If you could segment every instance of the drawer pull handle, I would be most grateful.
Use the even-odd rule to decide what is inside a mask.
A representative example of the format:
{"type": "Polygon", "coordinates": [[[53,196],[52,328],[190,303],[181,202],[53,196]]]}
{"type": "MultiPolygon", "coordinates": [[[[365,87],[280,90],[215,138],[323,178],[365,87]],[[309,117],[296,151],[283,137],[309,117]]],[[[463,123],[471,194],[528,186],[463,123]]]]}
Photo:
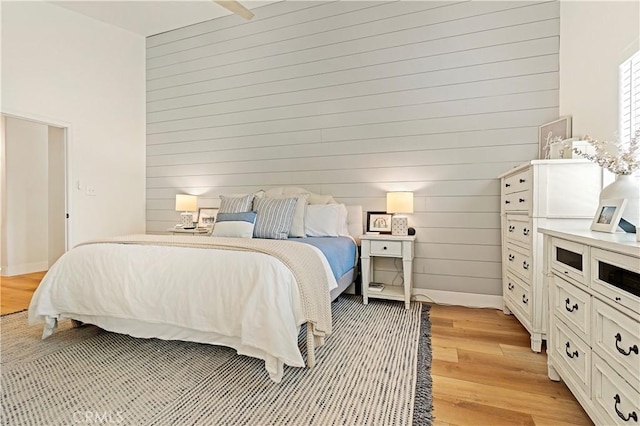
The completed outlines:
{"type": "Polygon", "coordinates": [[[528,236],[530,232],[530,230],[526,228],[523,229],[523,234],[524,236],[528,236]]]}
{"type": "Polygon", "coordinates": [[[525,304],[528,304],[529,299],[525,297],[527,296],[523,294],[522,298],[522,302],[525,304]]]}
{"type": "Polygon", "coordinates": [[[570,344],[568,341],[566,344],[566,348],[565,350],[568,357],[573,359],[574,358],[578,358],[579,356],[579,354],[577,350],[572,352],[569,352],[570,344]]]}
{"type": "Polygon", "coordinates": [[[578,310],[578,304],[574,304],[573,306],[570,306],[570,300],[568,297],[565,302],[565,307],[568,312],[573,312],[577,310],[578,310]]]}
{"type": "Polygon", "coordinates": [[[525,183],[525,179],[519,179],[519,183],[525,183]]]}
{"type": "Polygon", "coordinates": [[[521,198],[519,198],[519,202],[522,203],[526,202],[525,201],[525,199],[521,198]]]}
{"type": "Polygon", "coordinates": [[[530,265],[525,261],[523,261],[523,265],[522,266],[524,270],[528,270],[530,265]]]}
{"type": "Polygon", "coordinates": [[[621,298],[616,296],[615,299],[615,301],[620,302],[621,300],[621,298]]]}
{"type": "Polygon", "coordinates": [[[569,271],[564,271],[563,270],[564,274],[569,274],[569,271]]]}
{"type": "Polygon", "coordinates": [[[512,291],[514,289],[514,285],[510,282],[508,282],[508,290],[512,291]]]}
{"type": "Polygon", "coordinates": [[[387,250],[387,247],[385,246],[383,246],[383,250],[387,250]]]}
{"type": "Polygon", "coordinates": [[[505,187],[509,187],[512,185],[508,183],[507,184],[506,182],[505,187]]]}
{"type": "Polygon", "coordinates": [[[626,422],[632,419],[636,422],[638,421],[638,417],[635,411],[631,412],[628,416],[624,417],[626,416],[618,409],[618,405],[619,403],[620,405],[621,401],[619,394],[616,394],[614,397],[615,404],[614,407],[617,414],[620,418],[626,422]]]}
{"type": "Polygon", "coordinates": [[[511,225],[510,225],[508,230],[510,231],[508,232],[514,232],[515,228],[515,226],[511,225]]]}
{"type": "Polygon", "coordinates": [[[636,345],[630,346],[628,351],[626,351],[620,347],[618,346],[618,342],[621,342],[622,338],[621,334],[617,333],[615,336],[615,340],[616,340],[615,344],[618,351],[620,353],[625,356],[629,356],[632,352],[638,355],[639,351],[638,346],[636,345]]]}
{"type": "Polygon", "coordinates": [[[515,258],[516,257],[512,254],[509,254],[508,259],[509,261],[513,261],[515,258]]]}
{"type": "Polygon", "coordinates": [[[510,200],[505,200],[505,204],[510,204],[510,200]]]}

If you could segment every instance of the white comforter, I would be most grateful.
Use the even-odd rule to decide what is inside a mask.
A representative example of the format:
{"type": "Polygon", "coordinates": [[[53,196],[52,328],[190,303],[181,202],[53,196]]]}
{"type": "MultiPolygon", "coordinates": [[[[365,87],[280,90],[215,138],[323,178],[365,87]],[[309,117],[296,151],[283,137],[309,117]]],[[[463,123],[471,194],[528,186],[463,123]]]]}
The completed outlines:
{"type": "MultiPolygon", "coordinates": [[[[241,354],[263,359],[270,377],[278,383],[282,377],[284,364],[296,367],[305,367],[298,345],[299,326],[304,323],[298,287],[290,270],[278,260],[266,254],[240,251],[145,245],[95,244],[74,248],[59,259],[47,273],[34,295],[29,308],[29,323],[48,322],[50,329],[56,318],[71,318],[96,325],[107,330],[131,335],[136,337],[194,341],[233,347],[241,354]]],[[[323,262],[332,289],[337,286],[328,264],[321,252],[317,251],[323,262]]]]}

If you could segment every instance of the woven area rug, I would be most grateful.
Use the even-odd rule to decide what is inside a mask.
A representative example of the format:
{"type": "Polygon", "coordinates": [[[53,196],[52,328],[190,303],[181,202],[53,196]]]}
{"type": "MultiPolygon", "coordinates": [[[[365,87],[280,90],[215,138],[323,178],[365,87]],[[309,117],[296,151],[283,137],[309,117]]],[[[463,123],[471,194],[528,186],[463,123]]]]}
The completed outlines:
{"type": "MultiPolygon", "coordinates": [[[[424,339],[420,338],[421,304],[415,303],[406,311],[400,303],[376,300],[365,306],[360,297],[344,296],[332,304],[334,329],[325,346],[317,350],[317,365],[312,369],[286,368],[281,384],[274,384],[267,376],[263,361],[237,355],[233,349],[193,343],[152,339],[137,339],[103,331],[91,325],[73,329],[68,321],[63,321],[55,334],[44,341],[40,340],[42,326],[30,327],[26,325],[26,312],[1,317],[2,383],[2,416],[0,423],[4,425],[120,424],[125,425],[312,425],[403,425],[431,423],[430,380],[427,364],[416,375],[420,340],[420,356],[424,357],[424,339]],[[426,369],[429,386],[420,383],[426,369]],[[414,419],[414,397],[418,405],[414,419]]],[[[300,344],[304,354],[305,335],[300,336],[300,344]]]]}

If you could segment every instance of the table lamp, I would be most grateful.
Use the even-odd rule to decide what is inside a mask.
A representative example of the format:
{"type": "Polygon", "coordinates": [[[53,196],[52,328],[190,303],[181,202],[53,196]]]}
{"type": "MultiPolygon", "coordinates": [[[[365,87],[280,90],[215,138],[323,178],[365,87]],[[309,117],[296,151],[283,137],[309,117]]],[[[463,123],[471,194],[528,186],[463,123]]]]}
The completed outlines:
{"type": "Polygon", "coordinates": [[[414,213],[414,203],[413,192],[387,192],[387,213],[393,213],[392,222],[392,235],[403,236],[408,236],[408,219],[405,213],[414,213]]]}
{"type": "Polygon", "coordinates": [[[175,211],[182,211],[181,216],[181,221],[180,225],[184,228],[193,228],[193,214],[190,212],[196,211],[197,207],[197,196],[184,194],[177,194],[176,196],[175,211]]]}

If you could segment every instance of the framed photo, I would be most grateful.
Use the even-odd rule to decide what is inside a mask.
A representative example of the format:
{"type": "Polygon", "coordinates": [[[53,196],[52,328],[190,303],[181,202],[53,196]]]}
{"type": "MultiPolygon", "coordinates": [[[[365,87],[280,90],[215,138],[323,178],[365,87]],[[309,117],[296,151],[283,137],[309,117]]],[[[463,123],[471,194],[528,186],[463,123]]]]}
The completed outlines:
{"type": "Polygon", "coordinates": [[[385,212],[367,212],[367,219],[366,232],[379,232],[382,234],[391,234],[392,226],[391,221],[392,215],[385,212]]]}
{"type": "Polygon", "coordinates": [[[202,228],[203,227],[212,227],[214,226],[219,209],[217,208],[199,208],[198,213],[198,227],[202,228]]]}
{"type": "Polygon", "coordinates": [[[572,137],[572,116],[565,116],[553,121],[539,126],[539,159],[547,159],[551,158],[550,154],[550,149],[552,144],[568,139],[572,137]]]}
{"type": "Polygon", "coordinates": [[[591,226],[591,230],[595,231],[615,233],[627,202],[627,199],[604,199],[606,200],[601,200],[591,226]]]}

